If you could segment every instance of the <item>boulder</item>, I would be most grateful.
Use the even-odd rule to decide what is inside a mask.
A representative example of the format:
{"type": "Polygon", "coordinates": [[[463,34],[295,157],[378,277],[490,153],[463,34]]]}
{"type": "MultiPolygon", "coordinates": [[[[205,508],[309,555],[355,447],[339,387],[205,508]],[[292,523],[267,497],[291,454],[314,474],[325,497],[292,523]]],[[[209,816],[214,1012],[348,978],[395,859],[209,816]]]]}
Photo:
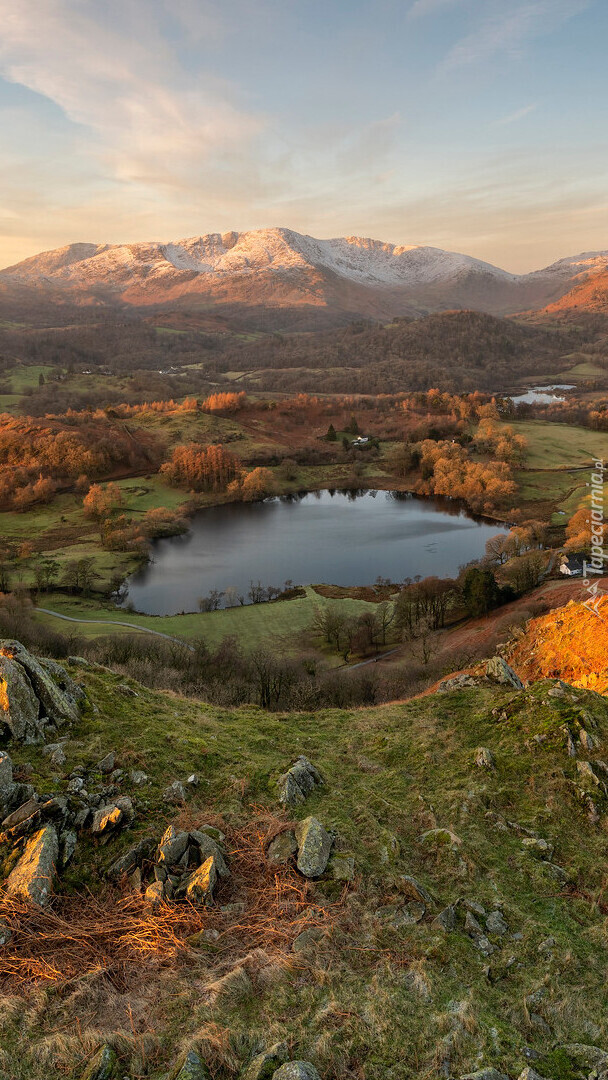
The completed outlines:
{"type": "Polygon", "coordinates": [[[68,721],[75,722],[78,718],[79,712],[73,697],[78,691],[75,685],[61,668],[64,685],[70,684],[74,691],[67,693],[59,686],[53,673],[34,657],[18,641],[0,640],[0,656],[15,660],[25,672],[46,716],[58,726],[68,721]]]}
{"type": "Polygon", "coordinates": [[[485,1068],[465,1075],[460,1078],[460,1080],[509,1080],[509,1077],[493,1068],[485,1068]]]}
{"type": "Polygon", "coordinates": [[[315,1067],[309,1062],[296,1060],[285,1063],[273,1074],[272,1080],[320,1080],[320,1077],[315,1067]]]}
{"type": "Polygon", "coordinates": [[[241,1075],[240,1080],[271,1080],[279,1066],[285,1062],[287,1058],[287,1047],[285,1043],[277,1043],[254,1057],[250,1062],[241,1075]]]}
{"type": "Polygon", "coordinates": [[[475,756],[474,760],[477,767],[492,770],[495,768],[495,762],[493,754],[488,748],[482,747],[478,747],[475,752],[475,756]]]}
{"type": "Polygon", "coordinates": [[[55,877],[59,851],[58,835],[53,825],[46,825],[30,838],[18,862],[11,872],[5,884],[6,895],[20,897],[40,906],[45,906],[48,901],[55,877]]]}
{"type": "Polygon", "coordinates": [[[12,802],[17,786],[13,779],[13,770],[12,761],[9,755],[3,751],[0,751],[0,812],[5,814],[12,802]]]}
{"type": "Polygon", "coordinates": [[[189,835],[186,831],[176,830],[174,826],[170,825],[164,833],[158,846],[157,857],[158,864],[174,865],[177,864],[187,850],[189,842],[189,835]]]}
{"type": "Polygon", "coordinates": [[[279,864],[279,865],[288,863],[297,852],[298,847],[294,830],[287,830],[277,835],[270,843],[267,849],[267,858],[270,863],[279,864]]]}
{"type": "Polygon", "coordinates": [[[41,739],[41,727],[39,723],[40,711],[40,704],[27,674],[21,665],[9,655],[0,652],[0,717],[11,738],[20,743],[33,743],[41,739]]]}
{"type": "Polygon", "coordinates": [[[299,934],[295,938],[292,945],[293,952],[298,953],[305,951],[319,942],[323,936],[323,930],[319,927],[311,927],[304,930],[299,934]]]}
{"type": "Polygon", "coordinates": [[[299,823],[295,830],[296,840],[298,844],[297,869],[305,876],[311,878],[320,877],[326,869],[333,842],[333,838],[325,829],[319,820],[311,816],[299,823]]]}
{"type": "Polygon", "coordinates": [[[416,900],[425,904],[430,907],[434,902],[428,890],[417,881],[414,877],[407,875],[401,875],[400,880],[402,891],[412,899],[416,900]]]}
{"type": "Polygon", "coordinates": [[[508,926],[502,914],[498,909],[489,914],[486,920],[486,928],[487,932],[500,937],[504,936],[508,930],[508,926]]]}
{"type": "Polygon", "coordinates": [[[175,780],[163,791],[163,801],[170,805],[180,805],[186,802],[186,790],[184,785],[182,782],[175,780]]]}
{"type": "Polygon", "coordinates": [[[437,690],[439,692],[444,693],[456,690],[480,686],[488,682],[485,678],[477,676],[473,676],[466,674],[460,674],[439,682],[437,690]]]}
{"type": "Polygon", "coordinates": [[[178,1062],[172,1071],[169,1075],[168,1080],[211,1080],[211,1075],[199,1054],[195,1049],[190,1049],[178,1062]]]}
{"type": "Polygon", "coordinates": [[[155,880],[146,888],[145,895],[145,902],[152,906],[156,906],[165,902],[167,898],[167,891],[165,883],[160,880],[155,880]]]}
{"type": "Polygon", "coordinates": [[[81,1080],[112,1080],[117,1075],[118,1059],[115,1051],[109,1044],[105,1044],[88,1064],[82,1076],[81,1080]]]}
{"type": "Polygon", "coordinates": [[[135,815],[130,797],[123,796],[118,798],[113,802],[105,805],[94,812],[90,831],[97,836],[107,836],[130,825],[134,819],[135,815]]]}
{"type": "Polygon", "coordinates": [[[6,920],[3,917],[0,921],[0,947],[7,945],[11,941],[12,937],[12,932],[6,920]]]}
{"type": "Polygon", "coordinates": [[[214,856],[210,856],[207,860],[190,875],[186,888],[186,895],[189,900],[196,904],[202,903],[209,907],[213,902],[213,894],[217,883],[218,873],[214,856]]]}
{"type": "Polygon", "coordinates": [[[107,871],[107,877],[113,880],[117,880],[124,874],[129,875],[135,870],[140,868],[145,859],[150,859],[154,851],[156,845],[154,839],[147,836],[131,847],[122,855],[111,864],[107,871]]]}
{"type": "Polygon", "coordinates": [[[456,909],[453,905],[449,905],[439,913],[434,921],[441,929],[447,932],[450,932],[455,930],[457,926],[457,913],[456,909]]]}
{"type": "Polygon", "coordinates": [[[495,682],[505,685],[509,685],[520,690],[524,688],[522,681],[513,669],[506,662],[502,657],[496,656],[487,661],[486,666],[486,675],[495,682]]]}
{"type": "Polygon", "coordinates": [[[315,787],[324,783],[322,776],[312,763],[305,756],[300,756],[287,772],[279,778],[279,801],[285,806],[294,806],[304,802],[313,791],[315,787]]]}
{"type": "Polygon", "coordinates": [[[201,861],[204,861],[210,857],[214,858],[215,866],[216,870],[220,877],[226,878],[230,876],[230,872],[226,864],[223,853],[217,841],[207,834],[197,830],[190,831],[189,838],[195,843],[199,850],[201,861]]]}
{"type": "Polygon", "coordinates": [[[97,763],[96,768],[98,771],[104,774],[108,774],[114,771],[116,756],[114,751],[110,751],[97,763]]]}
{"type": "Polygon", "coordinates": [[[144,771],[135,769],[130,771],[130,778],[131,782],[137,786],[141,786],[148,782],[148,775],[144,771]]]}

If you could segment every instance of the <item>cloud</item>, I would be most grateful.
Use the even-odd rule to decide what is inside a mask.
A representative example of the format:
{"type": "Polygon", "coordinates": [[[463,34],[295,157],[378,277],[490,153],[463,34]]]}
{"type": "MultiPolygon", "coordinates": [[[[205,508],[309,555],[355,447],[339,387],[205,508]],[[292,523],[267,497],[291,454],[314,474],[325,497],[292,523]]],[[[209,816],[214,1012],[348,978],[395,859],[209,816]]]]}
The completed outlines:
{"type": "MultiPolygon", "coordinates": [[[[187,78],[170,35],[163,35],[162,19],[166,17],[168,4],[149,0],[125,0],[121,6],[114,0],[82,0],[77,4],[72,0],[0,0],[0,17],[3,26],[0,42],[0,70],[7,80],[21,84],[57,104],[72,122],[88,130],[88,152],[96,156],[114,180],[163,187],[189,187],[197,182],[209,163],[253,140],[263,127],[266,119],[238,106],[234,88],[198,73],[187,78]]],[[[205,7],[181,0],[171,16],[201,35],[207,26],[211,38],[219,32],[217,17],[205,14],[205,7]]]]}
{"type": "Polygon", "coordinates": [[[537,103],[531,103],[501,118],[495,122],[495,126],[509,125],[522,119],[538,108],[537,103]]]}
{"type": "Polygon", "coordinates": [[[441,66],[446,70],[488,61],[501,53],[513,56],[521,55],[528,43],[534,39],[550,34],[570,19],[582,13],[590,5],[590,0],[511,0],[506,5],[500,0],[492,0],[486,5],[489,10],[475,29],[454,45],[441,66]]]}

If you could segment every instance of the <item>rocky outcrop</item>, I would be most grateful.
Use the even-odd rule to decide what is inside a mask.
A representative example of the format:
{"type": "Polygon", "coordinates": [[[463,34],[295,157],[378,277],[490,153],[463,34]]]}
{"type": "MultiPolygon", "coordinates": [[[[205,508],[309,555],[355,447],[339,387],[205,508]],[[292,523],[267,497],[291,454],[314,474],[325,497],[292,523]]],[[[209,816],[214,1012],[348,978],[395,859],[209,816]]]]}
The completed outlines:
{"type": "Polygon", "coordinates": [[[279,800],[283,805],[292,807],[304,802],[317,786],[322,785],[324,781],[320,773],[306,757],[300,756],[287,772],[279,778],[279,800]]]}
{"type": "Polygon", "coordinates": [[[311,878],[318,878],[323,874],[327,866],[333,842],[333,837],[316,818],[311,816],[299,823],[295,830],[295,834],[298,845],[297,868],[305,876],[311,878]]]}
{"type": "Polygon", "coordinates": [[[486,666],[486,675],[494,682],[504,685],[508,685],[520,690],[524,688],[522,681],[510,665],[501,657],[496,656],[487,661],[486,666]]]}
{"type": "Polygon", "coordinates": [[[5,889],[6,895],[22,898],[42,907],[46,905],[50,896],[56,874],[59,852],[59,843],[57,833],[53,825],[47,825],[32,836],[27,843],[22,855],[6,881],[5,889]]]}
{"type": "Polygon", "coordinates": [[[77,720],[83,692],[65,672],[61,666],[50,660],[38,660],[18,641],[3,639],[0,643],[0,721],[11,739],[23,743],[43,742],[48,731],[56,729],[66,723],[77,720]]]}

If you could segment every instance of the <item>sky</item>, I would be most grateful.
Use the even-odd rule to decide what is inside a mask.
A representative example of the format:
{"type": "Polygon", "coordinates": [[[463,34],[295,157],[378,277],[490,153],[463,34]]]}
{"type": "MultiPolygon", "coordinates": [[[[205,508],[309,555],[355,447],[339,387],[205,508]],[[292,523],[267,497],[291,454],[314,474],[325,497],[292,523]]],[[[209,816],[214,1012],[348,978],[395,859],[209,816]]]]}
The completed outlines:
{"type": "Polygon", "coordinates": [[[566,255],[608,248],[608,64],[608,2],[601,0],[0,0],[0,267],[71,242],[113,243],[175,239],[214,232],[284,226],[319,237],[361,235],[401,244],[426,244],[471,254],[517,273],[535,269],[566,255]]]}

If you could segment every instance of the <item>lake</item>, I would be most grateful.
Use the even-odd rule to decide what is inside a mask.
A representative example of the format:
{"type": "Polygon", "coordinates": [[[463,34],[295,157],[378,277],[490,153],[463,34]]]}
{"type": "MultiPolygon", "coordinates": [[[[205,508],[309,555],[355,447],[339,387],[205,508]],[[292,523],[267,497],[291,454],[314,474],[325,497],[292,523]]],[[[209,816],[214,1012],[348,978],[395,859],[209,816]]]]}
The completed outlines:
{"type": "Polygon", "coordinates": [[[152,546],[152,563],[128,579],[128,601],[141,613],[165,615],[198,610],[198,599],[215,590],[232,590],[247,597],[251,582],[281,587],[289,580],[296,584],[324,583],[344,586],[373,584],[378,575],[396,582],[419,575],[455,576],[460,566],[483,555],[487,539],[502,530],[499,525],[471,517],[462,508],[444,499],[423,499],[406,494],[381,491],[344,492],[327,490],[273,499],[258,503],[234,503],[197,512],[186,535],[156,540],[152,546]]]}
{"type": "Polygon", "coordinates": [[[569,390],[574,388],[574,384],[554,384],[544,386],[534,387],[519,395],[510,397],[514,404],[526,403],[524,404],[551,404],[557,402],[565,402],[566,398],[555,393],[556,390],[569,390]]]}

